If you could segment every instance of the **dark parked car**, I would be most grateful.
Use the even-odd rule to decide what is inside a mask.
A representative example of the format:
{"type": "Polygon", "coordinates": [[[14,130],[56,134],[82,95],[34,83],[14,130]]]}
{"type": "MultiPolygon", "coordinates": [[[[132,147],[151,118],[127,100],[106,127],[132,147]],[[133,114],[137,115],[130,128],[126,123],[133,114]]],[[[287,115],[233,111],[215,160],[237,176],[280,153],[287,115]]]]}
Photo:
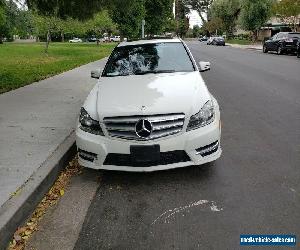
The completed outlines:
{"type": "Polygon", "coordinates": [[[300,58],[300,40],[299,38],[297,45],[297,57],[300,58]]]}
{"type": "Polygon", "coordinates": [[[224,46],[225,46],[225,41],[223,37],[215,37],[211,38],[210,42],[209,40],[207,44],[211,45],[224,46]]]}
{"type": "Polygon", "coordinates": [[[208,39],[206,36],[202,36],[204,37],[201,37],[198,39],[200,42],[205,41],[209,40],[208,39]]]}
{"type": "Polygon", "coordinates": [[[263,52],[266,53],[269,51],[276,51],[278,55],[279,54],[282,54],[288,52],[295,53],[297,48],[297,43],[299,39],[300,41],[300,33],[298,32],[280,32],[275,35],[269,39],[264,42],[263,47],[263,52]]]}
{"type": "Polygon", "coordinates": [[[95,37],[90,37],[86,39],[88,40],[86,41],[91,42],[97,42],[98,39],[95,37]]]}

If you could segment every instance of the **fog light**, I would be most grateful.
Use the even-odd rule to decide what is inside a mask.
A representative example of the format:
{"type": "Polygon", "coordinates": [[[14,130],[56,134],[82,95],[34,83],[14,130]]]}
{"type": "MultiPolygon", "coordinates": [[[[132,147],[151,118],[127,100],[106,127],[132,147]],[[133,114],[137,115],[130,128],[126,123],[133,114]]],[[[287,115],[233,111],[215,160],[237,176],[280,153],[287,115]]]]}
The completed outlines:
{"type": "Polygon", "coordinates": [[[78,148],[79,157],[83,159],[84,160],[92,162],[96,159],[97,159],[97,154],[89,152],[79,149],[78,148]]]}
{"type": "Polygon", "coordinates": [[[199,154],[203,157],[211,154],[217,151],[219,146],[219,142],[217,141],[215,142],[200,148],[196,149],[197,152],[196,155],[200,155],[199,154]]]}

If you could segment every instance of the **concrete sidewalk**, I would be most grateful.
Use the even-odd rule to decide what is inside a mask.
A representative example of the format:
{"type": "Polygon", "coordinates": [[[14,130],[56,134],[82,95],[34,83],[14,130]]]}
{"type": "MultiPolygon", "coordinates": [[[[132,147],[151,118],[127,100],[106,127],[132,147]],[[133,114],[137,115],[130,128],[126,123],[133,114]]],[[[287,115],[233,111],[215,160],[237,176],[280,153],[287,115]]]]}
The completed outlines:
{"type": "Polygon", "coordinates": [[[257,50],[261,50],[263,49],[263,45],[261,44],[244,45],[234,44],[226,43],[228,44],[226,45],[228,45],[235,48],[248,49],[257,50]]]}
{"type": "MultiPolygon", "coordinates": [[[[0,95],[0,250],[4,235],[1,235],[1,226],[3,226],[4,220],[8,220],[8,214],[14,204],[12,200],[17,199],[21,196],[28,182],[51,158],[52,155],[58,151],[67,151],[70,146],[74,144],[74,130],[77,117],[81,106],[86,97],[97,81],[90,78],[90,71],[94,69],[103,68],[106,60],[104,59],[80,67],[50,78],[21,88],[4,94],[0,95]],[[67,142],[69,146],[60,148],[60,145],[67,142]]],[[[65,152],[57,152],[62,155],[65,152]]],[[[41,174],[37,177],[41,179],[41,174]]]]}

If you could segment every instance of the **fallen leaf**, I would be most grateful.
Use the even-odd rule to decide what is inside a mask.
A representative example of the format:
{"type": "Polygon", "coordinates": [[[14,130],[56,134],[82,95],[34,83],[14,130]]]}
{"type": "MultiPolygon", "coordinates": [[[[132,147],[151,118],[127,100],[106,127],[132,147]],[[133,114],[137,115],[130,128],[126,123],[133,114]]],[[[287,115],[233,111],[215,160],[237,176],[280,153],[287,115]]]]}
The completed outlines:
{"type": "Polygon", "coordinates": [[[32,232],[31,230],[26,230],[25,233],[26,236],[30,235],[32,232]]]}
{"type": "MultiPolygon", "coordinates": [[[[31,237],[34,232],[38,231],[38,224],[41,219],[44,215],[48,208],[54,206],[58,201],[60,197],[64,195],[65,191],[64,191],[70,182],[72,177],[81,173],[82,167],[78,163],[78,157],[75,157],[62,173],[61,173],[54,184],[43,198],[36,208],[34,212],[32,213],[31,217],[23,227],[19,227],[15,233],[11,241],[7,250],[25,250],[26,241],[31,237]]],[[[13,194],[15,195],[18,193],[16,192],[13,194]]]]}
{"type": "Polygon", "coordinates": [[[26,235],[21,237],[23,238],[21,239],[25,240],[29,239],[29,236],[26,235]]]}
{"type": "Polygon", "coordinates": [[[19,235],[15,235],[14,237],[14,241],[17,242],[21,241],[21,236],[19,235]]]}

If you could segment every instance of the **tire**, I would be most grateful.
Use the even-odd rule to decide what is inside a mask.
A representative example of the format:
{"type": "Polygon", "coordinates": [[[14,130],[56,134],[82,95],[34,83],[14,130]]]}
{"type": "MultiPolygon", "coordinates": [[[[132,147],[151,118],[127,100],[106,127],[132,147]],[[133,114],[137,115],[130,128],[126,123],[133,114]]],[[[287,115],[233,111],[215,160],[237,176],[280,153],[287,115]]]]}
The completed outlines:
{"type": "Polygon", "coordinates": [[[282,47],[280,46],[278,46],[277,51],[278,56],[279,55],[283,54],[282,47]]]}
{"type": "Polygon", "coordinates": [[[298,48],[297,54],[297,58],[300,58],[300,50],[298,48]]]}
{"type": "Polygon", "coordinates": [[[264,44],[263,49],[263,53],[268,53],[268,50],[264,44]]]}

